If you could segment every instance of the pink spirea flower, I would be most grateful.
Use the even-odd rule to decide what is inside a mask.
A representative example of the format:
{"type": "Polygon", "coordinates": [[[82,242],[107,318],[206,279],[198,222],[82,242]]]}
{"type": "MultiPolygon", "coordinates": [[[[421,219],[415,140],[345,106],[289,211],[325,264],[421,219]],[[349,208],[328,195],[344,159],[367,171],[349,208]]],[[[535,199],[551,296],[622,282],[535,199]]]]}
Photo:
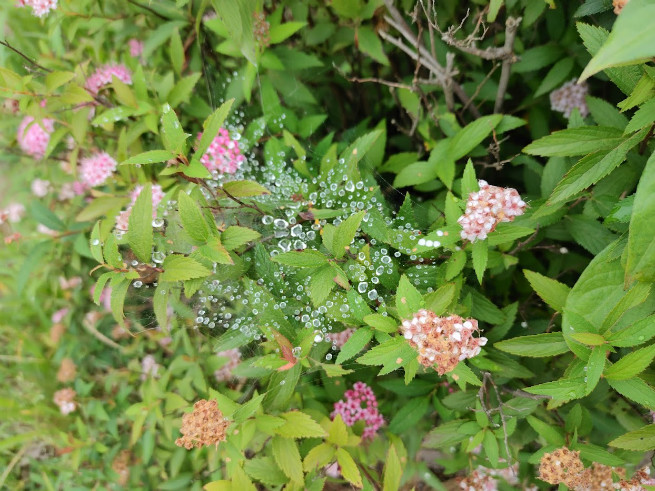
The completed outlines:
{"type": "Polygon", "coordinates": [[[115,77],[122,82],[129,85],[132,83],[131,72],[125,65],[119,64],[108,64],[98,68],[87,80],[85,86],[88,91],[92,94],[95,95],[105,86],[111,83],[115,77]]]}
{"type": "Polygon", "coordinates": [[[0,210],[0,224],[6,222],[15,223],[20,222],[23,217],[25,213],[25,206],[20,203],[13,202],[8,205],[5,209],[0,210]]]}
{"type": "Polygon", "coordinates": [[[350,338],[355,331],[351,328],[348,328],[340,332],[326,334],[326,338],[331,341],[334,346],[341,348],[350,338]]]}
{"type": "MultiPolygon", "coordinates": [[[[143,189],[143,185],[139,185],[130,193],[131,199],[130,205],[129,205],[126,210],[121,211],[119,215],[116,216],[116,229],[122,231],[127,231],[129,226],[129,218],[131,214],[132,208],[138,197],[143,189]]],[[[156,184],[152,184],[152,215],[154,219],[157,215],[157,208],[164,196],[164,193],[160,185],[156,184]]]]}
{"type": "Polygon", "coordinates": [[[464,319],[456,315],[441,317],[430,311],[422,309],[415,314],[411,320],[404,320],[400,328],[405,338],[413,348],[419,352],[419,362],[426,367],[432,367],[441,375],[453,371],[460,361],[478,355],[488,340],[483,337],[475,338],[473,334],[479,331],[477,319],[464,319]]]}
{"type": "Polygon", "coordinates": [[[458,223],[462,226],[461,237],[472,242],[486,239],[488,234],[493,231],[500,222],[512,222],[515,217],[523,214],[526,207],[526,204],[515,189],[489,185],[485,180],[479,180],[479,191],[471,193],[468,198],[465,214],[458,219],[458,223]]]}
{"type": "Polygon", "coordinates": [[[68,313],[70,309],[66,308],[62,308],[52,314],[51,319],[51,321],[55,324],[60,323],[68,313]]]}
{"type": "Polygon", "coordinates": [[[143,42],[136,39],[129,39],[128,44],[130,52],[130,56],[135,57],[135,58],[140,56],[143,52],[143,48],[144,46],[143,42]]]}
{"type": "Polygon", "coordinates": [[[33,15],[38,17],[42,17],[48,14],[52,10],[56,9],[57,7],[58,0],[18,0],[17,5],[20,6],[27,6],[32,7],[33,15]]]}
{"type": "Polygon", "coordinates": [[[479,470],[475,470],[466,477],[459,480],[459,488],[468,491],[472,490],[479,491],[497,491],[498,487],[497,482],[493,477],[479,470]]]}
{"type": "Polygon", "coordinates": [[[366,425],[362,435],[363,439],[373,439],[378,429],[384,424],[384,417],[379,413],[377,400],[371,388],[366,384],[362,382],[356,382],[352,389],[345,391],[345,400],[341,400],[335,403],[331,418],[334,419],[338,413],[347,426],[352,426],[358,421],[363,420],[366,425]]]}
{"type": "Polygon", "coordinates": [[[146,380],[149,376],[154,378],[158,378],[158,372],[160,365],[156,361],[153,355],[149,354],[143,358],[142,363],[142,369],[141,380],[146,380]]]}
{"type": "Polygon", "coordinates": [[[90,187],[94,187],[104,184],[106,180],[110,177],[117,167],[117,162],[105,152],[99,152],[80,160],[80,178],[82,183],[90,187]]]}
{"type": "Polygon", "coordinates": [[[213,372],[217,382],[224,382],[232,380],[234,377],[232,372],[239,364],[241,360],[241,354],[238,348],[234,348],[229,350],[218,352],[216,356],[227,359],[226,363],[219,369],[213,372]]]}
{"type": "Polygon", "coordinates": [[[565,117],[569,117],[574,108],[578,108],[582,117],[586,117],[590,113],[585,98],[588,91],[587,83],[577,84],[575,78],[563,85],[558,89],[550,93],[551,110],[563,113],[565,117]]]}
{"type": "Polygon", "coordinates": [[[31,190],[34,195],[38,197],[45,197],[49,193],[51,189],[51,185],[49,181],[37,178],[32,181],[31,186],[31,190]]]}
{"type": "Polygon", "coordinates": [[[22,121],[18,129],[17,136],[18,143],[23,152],[35,158],[42,158],[45,154],[50,138],[51,133],[54,131],[54,121],[47,118],[37,122],[32,116],[26,116],[22,121]]]}
{"type": "MultiPolygon", "coordinates": [[[[242,154],[237,141],[231,139],[227,130],[223,128],[220,128],[217,135],[214,139],[201,159],[201,163],[211,172],[216,170],[220,173],[225,173],[232,174],[236,172],[245,158],[242,154]]],[[[200,132],[198,139],[203,135],[200,132]]]]}

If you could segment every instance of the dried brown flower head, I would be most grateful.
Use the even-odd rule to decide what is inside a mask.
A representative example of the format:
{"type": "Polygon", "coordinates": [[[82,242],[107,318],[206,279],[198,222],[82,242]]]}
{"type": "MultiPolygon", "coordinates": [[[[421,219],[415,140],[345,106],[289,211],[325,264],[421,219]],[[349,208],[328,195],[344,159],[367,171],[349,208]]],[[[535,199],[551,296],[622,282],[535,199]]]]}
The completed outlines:
{"type": "Polygon", "coordinates": [[[112,470],[119,475],[118,482],[119,485],[124,486],[128,483],[130,471],[130,462],[132,458],[131,452],[128,450],[123,450],[118,453],[114,460],[112,464],[112,470]]]}
{"type": "Polygon", "coordinates": [[[612,4],[614,8],[614,14],[619,15],[629,0],[612,0],[612,4]]]}
{"type": "Polygon", "coordinates": [[[229,425],[229,421],[225,420],[215,400],[208,401],[203,399],[195,402],[193,411],[184,415],[182,423],[181,432],[183,436],[177,439],[175,444],[190,449],[197,447],[216,445],[220,442],[226,440],[226,430],[229,425]]]}
{"type": "Polygon", "coordinates": [[[74,380],[76,375],[76,366],[71,358],[64,358],[61,363],[57,375],[57,380],[63,383],[70,382],[74,380]]]}
{"type": "Polygon", "coordinates": [[[50,330],[50,338],[53,344],[58,344],[66,329],[65,325],[61,323],[56,323],[54,324],[53,324],[50,330]]]}
{"type": "Polygon", "coordinates": [[[584,471],[584,467],[579,457],[579,452],[569,450],[566,446],[551,452],[543,455],[540,462],[539,475],[540,479],[551,484],[558,484],[563,483],[572,488],[577,485],[580,475],[584,471]]]}
{"type": "Polygon", "coordinates": [[[74,400],[76,393],[73,389],[69,388],[65,388],[55,392],[53,398],[53,402],[59,407],[62,414],[66,415],[75,410],[77,406],[74,400]]]}

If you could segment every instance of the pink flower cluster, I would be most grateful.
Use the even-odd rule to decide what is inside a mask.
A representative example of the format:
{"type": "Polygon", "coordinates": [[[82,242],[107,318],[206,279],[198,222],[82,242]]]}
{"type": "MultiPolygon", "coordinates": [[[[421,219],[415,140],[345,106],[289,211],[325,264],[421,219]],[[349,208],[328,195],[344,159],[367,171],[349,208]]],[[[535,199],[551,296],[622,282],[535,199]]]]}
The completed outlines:
{"type": "Polygon", "coordinates": [[[458,223],[462,226],[461,237],[472,242],[486,239],[488,234],[493,231],[500,222],[512,222],[515,217],[523,214],[526,204],[514,188],[506,188],[490,185],[484,180],[479,180],[479,191],[471,193],[468,198],[465,214],[458,219],[458,223]]]}
{"type": "Polygon", "coordinates": [[[136,39],[129,39],[128,44],[130,52],[130,56],[134,57],[135,58],[140,56],[143,52],[144,45],[143,42],[136,39]]]}
{"type": "Polygon", "coordinates": [[[241,354],[238,348],[235,348],[219,352],[215,355],[222,358],[227,358],[226,363],[219,369],[213,373],[218,383],[232,380],[234,377],[232,373],[234,369],[238,366],[241,360],[241,354]]]}
{"type": "Polygon", "coordinates": [[[27,6],[32,7],[33,15],[37,17],[42,17],[48,14],[52,10],[56,9],[57,7],[58,0],[18,0],[17,5],[22,7],[23,6],[27,6]]]}
{"type": "Polygon", "coordinates": [[[331,341],[334,346],[341,348],[350,338],[354,332],[354,328],[348,328],[340,332],[326,334],[326,338],[331,341]]]}
{"type": "MultiPolygon", "coordinates": [[[[224,128],[220,128],[217,135],[211,143],[205,153],[201,158],[201,162],[210,172],[217,171],[220,173],[225,173],[234,174],[239,168],[245,158],[241,153],[238,142],[230,138],[228,131],[224,128]]],[[[200,139],[203,133],[199,133],[198,138],[200,139]]]]}
{"type": "Polygon", "coordinates": [[[558,89],[550,93],[551,110],[563,113],[565,117],[569,117],[574,108],[578,108],[582,117],[586,117],[590,113],[585,98],[588,91],[588,87],[585,83],[577,84],[575,78],[563,85],[558,89]]]}
{"type": "Polygon", "coordinates": [[[474,338],[473,334],[479,331],[477,319],[464,319],[456,315],[445,317],[439,317],[431,311],[422,309],[414,315],[412,319],[403,321],[400,328],[405,338],[419,353],[419,362],[426,367],[432,367],[441,375],[453,371],[460,361],[478,355],[487,341],[485,337],[474,338]]]}
{"type": "Polygon", "coordinates": [[[80,178],[82,183],[87,186],[92,187],[102,185],[112,174],[116,170],[117,162],[105,152],[99,152],[80,160],[80,178]]]}
{"type": "Polygon", "coordinates": [[[340,400],[334,404],[334,410],[331,414],[332,420],[339,414],[347,426],[353,426],[358,420],[363,420],[366,425],[362,435],[362,439],[371,439],[375,437],[377,431],[384,423],[384,419],[377,409],[378,404],[375,395],[370,387],[366,384],[362,382],[356,382],[352,389],[345,391],[345,400],[340,400]]]}
{"type": "Polygon", "coordinates": [[[54,131],[54,121],[50,119],[44,119],[40,121],[36,121],[32,116],[26,116],[22,121],[18,129],[17,136],[18,143],[23,152],[35,158],[42,158],[45,154],[50,138],[51,133],[54,131]]]}
{"type": "Polygon", "coordinates": [[[113,77],[128,85],[132,83],[131,72],[125,65],[119,64],[108,64],[100,67],[87,79],[85,86],[88,91],[93,95],[97,95],[100,90],[105,86],[113,82],[113,77]]]}
{"type": "Polygon", "coordinates": [[[142,373],[140,377],[142,381],[145,381],[148,377],[157,378],[160,365],[156,361],[153,355],[149,354],[142,359],[142,373]]]}
{"type": "Polygon", "coordinates": [[[459,488],[468,491],[497,491],[498,489],[497,481],[491,476],[480,470],[475,470],[465,477],[459,480],[459,488]]]}
{"type": "Polygon", "coordinates": [[[25,206],[20,203],[14,202],[9,204],[6,208],[0,210],[0,225],[6,222],[15,223],[20,222],[23,217],[25,213],[25,206]]]}
{"type": "MultiPolygon", "coordinates": [[[[129,217],[136,200],[140,194],[144,187],[142,185],[138,185],[131,193],[131,202],[127,209],[121,212],[116,218],[116,229],[122,231],[127,231],[129,226],[129,217]]],[[[152,184],[152,214],[154,219],[157,215],[157,208],[164,196],[164,192],[159,184],[152,184]]]]}

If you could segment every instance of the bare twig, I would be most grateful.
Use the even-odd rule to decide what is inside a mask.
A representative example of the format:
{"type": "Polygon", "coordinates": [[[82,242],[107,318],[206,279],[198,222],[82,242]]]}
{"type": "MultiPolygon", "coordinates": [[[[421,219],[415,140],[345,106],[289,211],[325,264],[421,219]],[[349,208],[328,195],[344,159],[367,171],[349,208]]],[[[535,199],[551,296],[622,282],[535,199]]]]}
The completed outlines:
{"type": "Polygon", "coordinates": [[[513,52],[514,44],[517,32],[522,19],[521,17],[516,18],[508,17],[506,21],[505,38],[505,43],[503,48],[507,54],[503,59],[501,74],[494,107],[494,113],[498,113],[501,111],[510,76],[512,64],[516,61],[516,57],[513,52]]]}
{"type": "Polygon", "coordinates": [[[37,68],[46,72],[50,72],[53,70],[44,67],[19,50],[8,43],[5,38],[5,41],[0,41],[0,45],[2,45],[8,48],[16,53],[26,60],[31,64],[37,68]]]}
{"type": "Polygon", "coordinates": [[[82,323],[83,327],[97,339],[108,346],[118,350],[122,353],[126,352],[125,351],[124,347],[116,343],[103,334],[99,332],[93,324],[84,320],[82,323]]]}

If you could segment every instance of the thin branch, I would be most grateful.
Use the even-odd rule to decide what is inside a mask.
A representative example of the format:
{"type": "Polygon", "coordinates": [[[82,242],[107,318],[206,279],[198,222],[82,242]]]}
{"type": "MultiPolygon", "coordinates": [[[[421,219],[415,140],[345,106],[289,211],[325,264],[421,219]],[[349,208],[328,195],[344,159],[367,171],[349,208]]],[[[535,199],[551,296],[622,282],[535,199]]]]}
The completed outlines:
{"type": "Polygon", "coordinates": [[[0,45],[2,45],[8,48],[16,53],[26,60],[31,64],[39,69],[49,73],[53,70],[44,67],[19,50],[8,43],[5,38],[5,41],[0,41],[0,45]]]}
{"type": "Polygon", "coordinates": [[[506,21],[505,38],[505,43],[503,49],[509,54],[503,60],[502,68],[494,108],[494,113],[498,113],[501,112],[505,95],[508,85],[512,65],[517,59],[513,52],[516,35],[522,19],[521,17],[516,18],[508,17],[506,21]]]}

